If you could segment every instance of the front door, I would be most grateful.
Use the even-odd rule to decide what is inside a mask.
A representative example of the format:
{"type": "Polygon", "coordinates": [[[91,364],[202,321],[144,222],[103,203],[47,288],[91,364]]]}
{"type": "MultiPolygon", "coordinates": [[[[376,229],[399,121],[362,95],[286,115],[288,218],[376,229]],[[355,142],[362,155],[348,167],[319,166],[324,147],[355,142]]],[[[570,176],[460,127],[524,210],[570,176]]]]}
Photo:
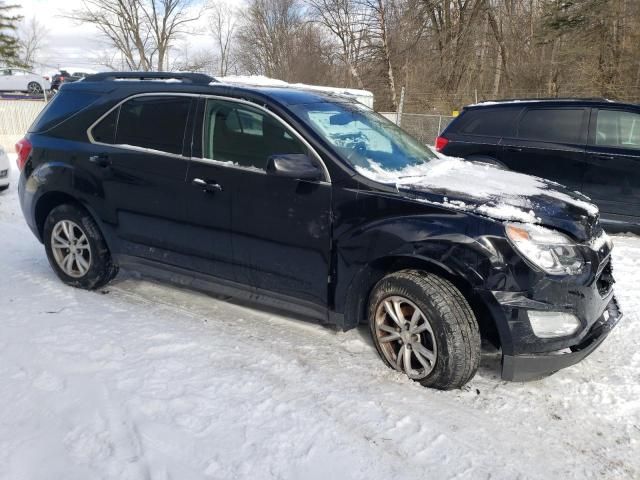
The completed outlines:
{"type": "Polygon", "coordinates": [[[529,108],[524,111],[519,120],[516,135],[512,138],[503,138],[501,142],[499,158],[509,169],[520,172],[552,180],[568,187],[572,190],[582,190],[586,137],[588,122],[588,109],[582,108],[529,108]]]}
{"type": "Polygon", "coordinates": [[[327,300],[331,231],[330,226],[331,185],[326,181],[308,181],[275,176],[266,173],[267,158],[277,154],[312,154],[296,133],[265,110],[245,103],[210,98],[205,102],[202,157],[209,160],[222,176],[212,175],[209,180],[224,179],[222,194],[231,195],[231,217],[233,252],[236,279],[260,292],[265,291],[324,306],[327,300]]]}
{"type": "Polygon", "coordinates": [[[603,217],[615,220],[617,216],[627,217],[640,217],[640,112],[629,111],[617,109],[593,109],[586,166],[584,192],[599,205],[603,217]]]}

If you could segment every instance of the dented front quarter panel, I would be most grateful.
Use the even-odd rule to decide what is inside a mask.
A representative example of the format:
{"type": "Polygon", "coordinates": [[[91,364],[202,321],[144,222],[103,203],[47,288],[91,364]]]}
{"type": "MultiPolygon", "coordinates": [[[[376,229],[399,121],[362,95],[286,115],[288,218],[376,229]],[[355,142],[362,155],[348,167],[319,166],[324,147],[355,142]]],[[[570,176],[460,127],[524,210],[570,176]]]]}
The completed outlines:
{"type": "Polygon", "coordinates": [[[584,244],[582,248],[587,264],[580,275],[550,276],[526,263],[506,238],[504,223],[485,217],[412,200],[392,189],[382,190],[360,185],[356,188],[335,188],[334,196],[334,310],[343,316],[343,329],[352,328],[365,319],[368,293],[390,264],[420,267],[445,275],[458,285],[466,287],[465,294],[472,300],[481,302],[485,308],[475,313],[489,315],[498,332],[503,353],[512,355],[560,350],[580,343],[613,298],[613,288],[601,295],[596,284],[596,278],[603,265],[610,261],[610,247],[604,246],[597,253],[584,244]],[[556,339],[540,339],[534,335],[527,317],[527,310],[561,311],[574,313],[583,325],[575,335],[556,339]]]}

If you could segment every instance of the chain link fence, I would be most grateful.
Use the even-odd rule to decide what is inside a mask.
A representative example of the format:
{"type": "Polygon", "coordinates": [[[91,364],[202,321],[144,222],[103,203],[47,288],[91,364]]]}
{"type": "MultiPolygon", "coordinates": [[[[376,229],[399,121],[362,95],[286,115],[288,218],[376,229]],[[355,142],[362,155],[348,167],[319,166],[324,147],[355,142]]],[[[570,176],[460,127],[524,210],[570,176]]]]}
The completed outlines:
{"type": "Polygon", "coordinates": [[[380,112],[380,114],[397,124],[416,138],[425,144],[433,145],[437,136],[447,127],[454,117],[452,116],[426,114],[404,113],[399,116],[394,112],[380,112]]]}
{"type": "Polygon", "coordinates": [[[24,100],[0,100],[0,144],[7,152],[13,152],[15,143],[23,136],[46,104],[44,101],[24,100]]]}

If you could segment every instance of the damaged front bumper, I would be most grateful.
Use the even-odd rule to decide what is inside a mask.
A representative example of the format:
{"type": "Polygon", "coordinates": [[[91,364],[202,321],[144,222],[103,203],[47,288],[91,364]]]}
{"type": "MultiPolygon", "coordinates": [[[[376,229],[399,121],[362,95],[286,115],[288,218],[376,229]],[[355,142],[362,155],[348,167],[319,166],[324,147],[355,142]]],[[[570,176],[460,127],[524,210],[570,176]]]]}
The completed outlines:
{"type": "Polygon", "coordinates": [[[545,353],[537,353],[513,355],[503,355],[502,366],[502,379],[512,381],[528,381],[540,379],[562,369],[578,363],[590,354],[601,344],[623,316],[616,300],[613,296],[602,314],[591,327],[586,335],[579,344],[560,351],[545,353]]]}

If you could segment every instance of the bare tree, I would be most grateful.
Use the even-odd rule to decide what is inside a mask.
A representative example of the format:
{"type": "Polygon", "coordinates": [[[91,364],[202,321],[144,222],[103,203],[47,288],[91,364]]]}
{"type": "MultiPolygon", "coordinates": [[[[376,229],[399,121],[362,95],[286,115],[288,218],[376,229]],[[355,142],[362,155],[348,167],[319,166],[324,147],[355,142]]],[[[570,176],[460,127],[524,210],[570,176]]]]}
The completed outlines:
{"type": "Polygon", "coordinates": [[[397,106],[395,77],[392,60],[391,42],[388,22],[391,0],[360,0],[362,8],[365,13],[365,22],[363,26],[369,30],[367,37],[367,43],[369,48],[373,50],[382,63],[385,74],[387,87],[393,110],[397,110],[397,106]]]}
{"type": "Polygon", "coordinates": [[[242,15],[242,25],[239,31],[238,36],[244,68],[251,74],[260,74],[284,80],[290,79],[290,61],[295,52],[294,43],[300,29],[303,24],[296,0],[251,0],[242,15]]]}
{"type": "Polygon", "coordinates": [[[41,52],[49,32],[45,25],[34,16],[24,20],[18,29],[18,34],[20,49],[20,54],[21,62],[28,68],[32,68],[37,61],[38,57],[41,52]]]}
{"type": "Polygon", "coordinates": [[[305,0],[311,10],[313,19],[321,24],[329,30],[339,42],[340,51],[339,55],[341,60],[345,65],[359,88],[365,88],[359,70],[359,64],[364,53],[365,37],[368,31],[366,7],[359,0],[305,0]]]}
{"type": "Polygon", "coordinates": [[[228,74],[232,62],[233,42],[237,33],[239,13],[234,7],[220,3],[215,3],[211,8],[212,12],[209,25],[210,32],[213,37],[216,44],[219,63],[218,74],[224,76],[228,74]]]}
{"type": "Polygon", "coordinates": [[[186,32],[186,27],[200,17],[200,11],[193,11],[194,6],[190,0],[82,0],[82,8],[75,11],[69,17],[78,21],[95,25],[121,54],[128,68],[135,70],[165,70],[168,50],[174,41],[186,32]]]}

